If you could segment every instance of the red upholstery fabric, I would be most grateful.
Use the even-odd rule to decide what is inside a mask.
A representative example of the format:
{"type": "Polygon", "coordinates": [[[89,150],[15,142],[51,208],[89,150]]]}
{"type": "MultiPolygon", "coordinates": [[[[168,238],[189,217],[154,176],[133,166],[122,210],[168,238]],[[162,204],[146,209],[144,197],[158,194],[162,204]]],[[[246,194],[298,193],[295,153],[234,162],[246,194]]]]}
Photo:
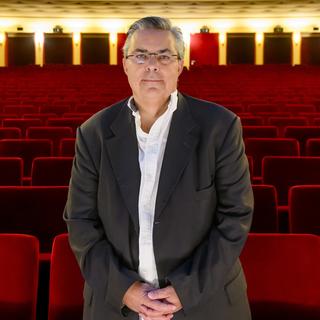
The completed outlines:
{"type": "Polygon", "coordinates": [[[21,116],[25,113],[31,113],[38,112],[38,108],[36,106],[28,105],[7,105],[9,106],[4,106],[3,109],[4,113],[13,114],[17,114],[15,115],[21,116]]]}
{"type": "Polygon", "coordinates": [[[281,138],[284,134],[284,131],[286,126],[307,126],[308,124],[308,119],[305,117],[270,117],[268,120],[268,124],[271,125],[277,126],[277,127],[279,131],[279,135],[281,138]]]}
{"type": "Polygon", "coordinates": [[[3,127],[17,127],[21,129],[22,137],[25,137],[26,131],[26,129],[30,126],[41,126],[42,123],[40,119],[3,119],[2,121],[3,127]]]}
{"type": "Polygon", "coordinates": [[[311,235],[289,234],[250,234],[240,258],[244,268],[248,286],[248,295],[254,320],[313,320],[320,319],[320,297],[319,293],[320,279],[320,237],[311,235]]]}
{"type": "Polygon", "coordinates": [[[38,157],[33,160],[31,174],[31,184],[35,186],[68,186],[71,175],[71,171],[73,159],[72,157],[38,157]]]}
{"type": "Polygon", "coordinates": [[[19,157],[23,158],[24,162],[24,176],[31,176],[31,168],[32,162],[35,157],[46,156],[52,156],[52,142],[47,139],[4,139],[0,141],[0,157],[19,157]]]}
{"type": "Polygon", "coordinates": [[[243,116],[242,115],[241,120],[242,125],[250,126],[255,125],[253,126],[259,125],[263,125],[264,121],[263,122],[263,117],[253,116],[243,116]]]}
{"type": "Polygon", "coordinates": [[[298,141],[294,139],[284,138],[246,138],[245,141],[245,146],[246,154],[253,157],[254,165],[254,176],[261,176],[261,170],[262,160],[264,156],[280,156],[278,155],[287,156],[300,156],[300,150],[298,141]]]}
{"type": "Polygon", "coordinates": [[[314,138],[312,139],[308,139],[306,143],[306,155],[309,156],[320,156],[320,138],[314,138]]]}
{"type": "Polygon", "coordinates": [[[288,111],[292,113],[294,115],[298,113],[299,112],[316,112],[317,110],[315,105],[309,104],[286,104],[283,108],[284,111],[288,111]]]}
{"type": "Polygon", "coordinates": [[[279,205],[288,205],[288,192],[290,187],[295,185],[314,184],[320,184],[320,157],[286,157],[268,156],[263,158],[262,171],[262,179],[264,184],[275,185],[278,195],[278,199],[279,205]]]}
{"type": "Polygon", "coordinates": [[[278,135],[278,130],[276,126],[243,126],[243,138],[247,138],[251,137],[258,138],[276,138],[278,135]]]}
{"type": "Polygon", "coordinates": [[[254,113],[254,114],[258,112],[276,112],[280,111],[278,105],[270,104],[249,104],[247,108],[247,111],[254,113]]]}
{"type": "Polygon", "coordinates": [[[19,186],[22,184],[23,168],[23,161],[21,158],[15,157],[0,157],[0,185],[3,186],[19,186]]]}
{"type": "Polygon", "coordinates": [[[253,175],[253,170],[254,172],[253,164],[253,160],[252,156],[247,155],[247,157],[249,165],[249,170],[251,178],[252,181],[253,175]]]}
{"type": "Polygon", "coordinates": [[[71,109],[72,108],[68,105],[49,105],[45,106],[40,106],[40,112],[43,113],[53,113],[57,116],[61,116],[65,113],[70,111],[71,109]]]}
{"type": "Polygon", "coordinates": [[[0,309],[0,318],[6,320],[36,320],[36,309],[38,280],[39,264],[39,245],[38,241],[35,237],[27,235],[7,234],[0,234],[0,309]]]}
{"type": "Polygon", "coordinates": [[[20,128],[12,127],[8,127],[6,128],[0,128],[0,139],[20,139],[22,134],[21,135],[21,130],[20,128]]]}
{"type": "Polygon", "coordinates": [[[27,130],[26,134],[27,138],[34,139],[50,139],[53,143],[53,155],[58,155],[59,151],[59,147],[60,141],[63,138],[69,138],[73,137],[73,132],[72,128],[68,127],[29,127],[27,130]]]}
{"type": "Polygon", "coordinates": [[[289,189],[289,228],[290,232],[297,233],[311,233],[315,234],[320,235],[320,208],[319,204],[320,194],[320,183],[319,185],[315,185],[295,186],[289,189]]]}
{"type": "Polygon", "coordinates": [[[43,126],[47,125],[47,119],[50,118],[54,117],[57,115],[53,113],[25,113],[24,115],[23,113],[23,118],[28,119],[40,119],[41,121],[41,126],[43,126]]]}
{"type": "Polygon", "coordinates": [[[300,144],[301,152],[302,155],[305,155],[305,151],[306,141],[310,138],[320,138],[320,126],[312,126],[304,127],[292,126],[288,126],[287,128],[286,126],[284,133],[285,137],[290,138],[294,138],[298,140],[300,144]]]}
{"type": "Polygon", "coordinates": [[[62,140],[61,138],[59,149],[59,156],[72,156],[72,158],[75,154],[75,139],[73,138],[63,138],[62,140]]]}
{"type": "Polygon", "coordinates": [[[277,208],[277,195],[275,187],[270,185],[253,185],[254,203],[254,212],[252,224],[251,228],[251,232],[268,233],[275,233],[279,231],[278,225],[277,208]]]}
{"type": "Polygon", "coordinates": [[[76,129],[84,122],[82,118],[80,117],[78,118],[49,118],[47,124],[48,122],[48,126],[54,126],[71,127],[73,130],[74,134],[76,133],[76,129]]]}
{"type": "Polygon", "coordinates": [[[67,198],[68,188],[64,186],[58,187],[38,187],[22,186],[20,187],[0,187],[0,201],[1,205],[0,218],[1,216],[0,232],[15,233],[25,233],[34,235],[40,240],[41,252],[48,252],[51,250],[52,240],[55,235],[66,232],[66,226],[62,218],[63,212],[67,198]]]}
{"type": "Polygon", "coordinates": [[[82,319],[83,294],[82,294],[84,282],[78,265],[69,245],[67,234],[63,234],[55,237],[53,245],[51,259],[50,280],[49,303],[49,315],[48,320],[61,320],[82,319]]]}

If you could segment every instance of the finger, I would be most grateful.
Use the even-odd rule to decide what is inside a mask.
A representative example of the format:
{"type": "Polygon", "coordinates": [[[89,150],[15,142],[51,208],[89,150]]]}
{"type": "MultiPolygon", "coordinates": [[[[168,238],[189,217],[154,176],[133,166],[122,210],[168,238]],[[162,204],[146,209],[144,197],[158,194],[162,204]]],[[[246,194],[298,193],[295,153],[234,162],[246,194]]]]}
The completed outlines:
{"type": "Polygon", "coordinates": [[[166,314],[171,313],[176,310],[176,306],[170,303],[166,302],[162,302],[158,300],[154,300],[146,299],[145,300],[143,303],[145,306],[149,308],[162,313],[162,314],[166,314]]]}
{"type": "MultiPolygon", "coordinates": [[[[167,315],[163,312],[159,311],[152,309],[151,309],[144,305],[141,305],[140,309],[143,314],[144,314],[148,317],[152,317],[152,318],[156,317],[160,317],[164,315],[167,315]]],[[[172,314],[171,311],[168,315],[172,314]]]]}
{"type": "Polygon", "coordinates": [[[157,299],[165,299],[169,297],[170,297],[171,293],[172,293],[170,289],[167,287],[165,288],[153,290],[148,292],[148,297],[153,300],[157,299]]]}

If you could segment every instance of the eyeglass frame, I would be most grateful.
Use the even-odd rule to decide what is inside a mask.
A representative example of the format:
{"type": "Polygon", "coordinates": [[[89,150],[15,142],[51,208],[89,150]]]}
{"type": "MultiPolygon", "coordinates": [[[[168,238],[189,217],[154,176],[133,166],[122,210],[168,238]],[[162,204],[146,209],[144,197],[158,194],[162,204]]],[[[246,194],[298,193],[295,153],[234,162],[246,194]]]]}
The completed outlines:
{"type": "MultiPolygon", "coordinates": [[[[181,60],[178,54],[174,54],[161,52],[162,50],[159,52],[151,52],[139,50],[140,51],[134,52],[136,53],[126,55],[125,58],[127,59],[131,57],[135,57],[136,59],[135,63],[140,65],[144,65],[147,61],[150,61],[150,57],[153,56],[155,56],[156,60],[162,65],[169,65],[169,64],[174,61],[169,61],[167,64],[162,62],[159,60],[159,56],[163,55],[166,56],[174,57],[178,57],[178,60],[181,60]],[[138,60],[136,56],[140,54],[143,54],[147,56],[148,57],[145,61],[140,63],[136,61],[138,60]]],[[[165,50],[163,51],[167,51],[169,50],[165,50]]]]}

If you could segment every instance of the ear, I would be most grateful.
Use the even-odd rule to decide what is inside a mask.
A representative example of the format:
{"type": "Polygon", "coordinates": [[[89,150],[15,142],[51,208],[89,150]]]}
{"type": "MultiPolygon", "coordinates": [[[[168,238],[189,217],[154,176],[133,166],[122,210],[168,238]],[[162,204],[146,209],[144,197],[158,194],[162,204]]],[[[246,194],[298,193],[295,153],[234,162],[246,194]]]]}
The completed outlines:
{"type": "Polygon", "coordinates": [[[128,74],[127,71],[127,67],[126,62],[127,64],[127,58],[126,60],[124,56],[122,60],[123,69],[126,75],[128,74]]]}
{"type": "Polygon", "coordinates": [[[180,60],[178,60],[178,73],[180,77],[181,72],[182,74],[184,64],[184,60],[182,59],[180,60]]]}

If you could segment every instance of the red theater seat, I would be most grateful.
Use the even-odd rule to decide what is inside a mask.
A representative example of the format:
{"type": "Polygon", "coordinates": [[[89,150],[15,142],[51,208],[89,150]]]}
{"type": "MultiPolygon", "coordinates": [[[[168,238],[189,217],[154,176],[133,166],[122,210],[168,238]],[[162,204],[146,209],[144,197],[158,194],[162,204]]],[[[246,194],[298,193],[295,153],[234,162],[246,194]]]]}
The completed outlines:
{"type": "Polygon", "coordinates": [[[3,109],[4,113],[11,114],[15,114],[19,116],[21,116],[25,113],[34,113],[38,112],[38,107],[30,105],[10,105],[12,106],[7,105],[9,106],[4,106],[3,109]]]}
{"type": "Polygon", "coordinates": [[[262,179],[264,184],[274,185],[277,189],[279,205],[287,205],[288,201],[288,194],[289,188],[295,185],[316,184],[320,184],[320,157],[303,157],[267,156],[263,158],[262,171],[262,179]]]}
{"type": "Polygon", "coordinates": [[[243,116],[242,115],[241,120],[242,125],[250,126],[263,125],[263,121],[264,122],[262,117],[254,116],[243,116]]]}
{"type": "Polygon", "coordinates": [[[18,186],[22,185],[23,167],[23,161],[21,158],[15,157],[0,157],[0,185],[3,186],[18,186]]]}
{"type": "Polygon", "coordinates": [[[254,176],[256,177],[261,176],[261,169],[262,161],[263,157],[268,156],[300,156],[300,150],[298,141],[294,139],[284,138],[246,138],[245,141],[245,146],[246,154],[252,156],[254,163],[254,176]]]}
{"type": "Polygon", "coordinates": [[[278,135],[278,130],[276,126],[243,126],[243,136],[244,140],[246,138],[276,138],[278,135]]]}
{"type": "Polygon", "coordinates": [[[23,118],[26,119],[40,119],[41,121],[41,126],[46,126],[47,124],[47,119],[50,118],[54,117],[57,115],[53,113],[25,113],[27,114],[23,114],[23,118]]]}
{"type": "Polygon", "coordinates": [[[0,128],[0,140],[3,139],[20,139],[22,137],[21,130],[20,128],[12,127],[8,127],[6,128],[0,128]]]}
{"type": "Polygon", "coordinates": [[[51,259],[50,279],[49,300],[49,313],[48,320],[69,320],[82,319],[83,299],[83,291],[84,281],[74,255],[69,245],[67,234],[63,234],[55,237],[53,244],[51,259]]]}
{"type": "Polygon", "coordinates": [[[320,138],[315,138],[313,139],[308,139],[306,143],[306,155],[309,156],[320,156],[320,138]]]}
{"type": "Polygon", "coordinates": [[[48,126],[54,126],[67,127],[71,127],[73,130],[74,134],[76,133],[76,129],[85,121],[81,118],[49,118],[47,122],[48,124],[48,126]]]}
{"type": "Polygon", "coordinates": [[[53,155],[58,155],[59,151],[60,140],[63,138],[69,138],[73,137],[73,132],[72,128],[68,127],[29,127],[27,130],[26,134],[27,138],[32,139],[50,139],[53,143],[53,155]]]}
{"type": "Polygon", "coordinates": [[[34,237],[29,235],[7,234],[0,234],[0,310],[0,317],[4,320],[36,320],[36,309],[38,280],[39,268],[39,241],[34,237]]]}
{"type": "Polygon", "coordinates": [[[278,106],[273,104],[249,104],[247,108],[247,111],[255,114],[259,112],[278,112],[280,111],[278,106]]]}
{"type": "Polygon", "coordinates": [[[240,258],[243,266],[247,281],[248,287],[248,293],[253,319],[258,320],[313,320],[320,319],[320,297],[319,293],[320,277],[320,237],[312,235],[290,234],[250,234],[246,243],[240,258]]]}
{"type": "Polygon", "coordinates": [[[33,187],[29,186],[11,187],[0,187],[0,201],[1,205],[0,216],[1,217],[0,232],[13,233],[25,233],[34,235],[40,240],[41,252],[50,252],[54,236],[61,233],[66,232],[66,226],[62,218],[63,212],[67,198],[68,188],[64,186],[58,187],[33,187]]]}
{"type": "Polygon", "coordinates": [[[31,176],[31,168],[32,162],[35,157],[46,156],[52,156],[52,142],[47,139],[27,139],[29,140],[23,139],[4,139],[0,141],[0,157],[21,157],[24,161],[24,176],[31,176]]]}
{"type": "Polygon", "coordinates": [[[283,136],[285,127],[290,126],[307,126],[308,124],[308,119],[305,117],[270,117],[268,120],[268,124],[271,125],[277,126],[279,130],[279,136],[283,136]]]}
{"type": "Polygon", "coordinates": [[[278,225],[277,210],[277,195],[275,187],[270,185],[253,185],[254,203],[254,212],[252,224],[250,232],[262,232],[275,233],[279,231],[278,225]]]}
{"type": "Polygon", "coordinates": [[[57,116],[61,117],[64,113],[68,112],[72,109],[71,108],[70,106],[62,105],[53,105],[51,106],[40,106],[40,112],[43,113],[53,113],[57,116]]]}
{"type": "Polygon", "coordinates": [[[71,171],[73,159],[73,157],[38,157],[33,160],[31,174],[31,185],[38,186],[68,186],[71,175],[71,171]]]}
{"type": "Polygon", "coordinates": [[[306,154],[305,153],[306,141],[311,138],[320,138],[320,126],[309,126],[303,127],[293,126],[289,126],[287,127],[286,127],[284,132],[284,136],[288,138],[294,138],[298,140],[300,144],[301,152],[302,155],[306,154]]]}
{"type": "Polygon", "coordinates": [[[289,195],[289,228],[290,232],[297,233],[311,233],[315,234],[320,235],[320,208],[319,204],[320,194],[320,183],[319,185],[315,185],[295,186],[290,188],[289,195]]]}
{"type": "Polygon", "coordinates": [[[283,109],[285,111],[291,112],[292,114],[296,114],[300,112],[316,112],[317,110],[315,106],[310,104],[288,104],[284,106],[283,109]]]}
{"type": "Polygon", "coordinates": [[[3,127],[17,127],[21,129],[22,137],[25,137],[27,128],[31,126],[41,126],[42,124],[41,120],[39,119],[3,119],[2,124],[3,122],[3,127]]]}
{"type": "Polygon", "coordinates": [[[72,158],[75,154],[75,138],[63,138],[65,139],[61,139],[59,149],[59,156],[72,156],[72,158]]]}

